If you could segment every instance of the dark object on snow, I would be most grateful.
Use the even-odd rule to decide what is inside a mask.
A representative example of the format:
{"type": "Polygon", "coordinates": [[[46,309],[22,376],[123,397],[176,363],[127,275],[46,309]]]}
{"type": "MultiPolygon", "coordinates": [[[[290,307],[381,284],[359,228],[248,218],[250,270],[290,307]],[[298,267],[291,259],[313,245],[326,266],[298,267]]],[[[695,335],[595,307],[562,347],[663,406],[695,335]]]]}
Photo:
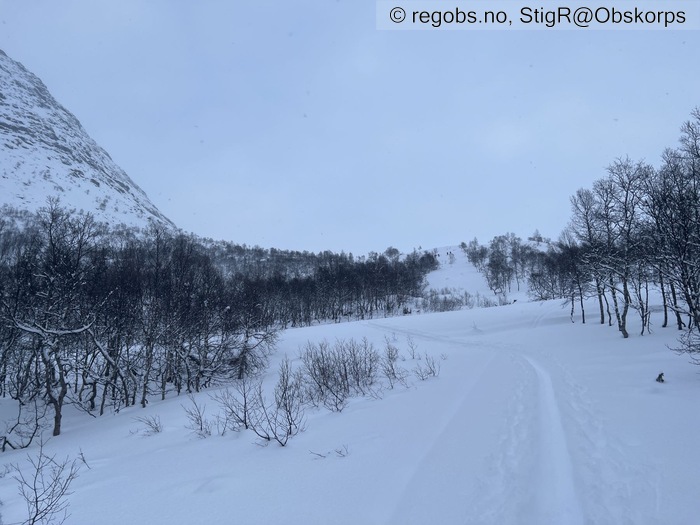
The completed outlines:
{"type": "Polygon", "coordinates": [[[664,383],[665,382],[664,377],[664,373],[662,372],[657,376],[656,381],[660,383],[664,383]]]}

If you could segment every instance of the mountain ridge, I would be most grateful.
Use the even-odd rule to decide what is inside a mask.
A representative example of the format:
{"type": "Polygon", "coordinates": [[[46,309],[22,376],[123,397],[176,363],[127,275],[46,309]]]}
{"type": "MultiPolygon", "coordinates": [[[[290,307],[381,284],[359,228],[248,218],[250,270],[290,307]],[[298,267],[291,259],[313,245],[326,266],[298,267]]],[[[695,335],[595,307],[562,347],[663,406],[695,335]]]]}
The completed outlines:
{"type": "Polygon", "coordinates": [[[108,223],[144,227],[153,222],[169,227],[176,227],[150,200],[146,194],[113,160],[109,154],[90,137],[76,117],[56,101],[42,81],[24,66],[0,50],[0,205],[4,204],[34,212],[46,204],[47,198],[58,197],[63,205],[92,213],[97,219],[108,223]]]}

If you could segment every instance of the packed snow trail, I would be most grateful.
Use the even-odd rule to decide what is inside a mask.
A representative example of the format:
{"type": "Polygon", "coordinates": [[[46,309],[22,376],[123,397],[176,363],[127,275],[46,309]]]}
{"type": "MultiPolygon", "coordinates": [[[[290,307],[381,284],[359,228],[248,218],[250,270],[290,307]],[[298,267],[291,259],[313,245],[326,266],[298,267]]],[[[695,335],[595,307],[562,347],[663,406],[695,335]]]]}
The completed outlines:
{"type": "MultiPolygon", "coordinates": [[[[390,523],[427,523],[434,509],[432,504],[450,510],[449,523],[484,523],[510,521],[526,513],[542,525],[583,525],[584,520],[574,480],[572,463],[552,381],[548,372],[533,358],[525,356],[515,347],[492,342],[478,341],[418,330],[414,327],[404,331],[422,340],[462,348],[472,356],[483,354],[490,356],[485,366],[470,370],[457,397],[458,405],[449,411],[449,419],[436,429],[405,488],[390,523]],[[510,485],[514,479],[527,480],[528,490],[524,491],[510,485]],[[437,491],[436,479],[442,480],[437,491]],[[472,453],[464,454],[467,447],[472,453]]],[[[541,312],[532,324],[537,327],[543,316],[541,312]]]]}
{"type": "Polygon", "coordinates": [[[507,420],[508,398],[513,394],[509,390],[500,388],[500,384],[491,380],[497,375],[515,383],[518,368],[510,357],[504,354],[494,352],[489,354],[485,365],[464,379],[464,386],[459,395],[444,402],[453,404],[448,411],[440,411],[447,416],[437,426],[432,428],[426,438],[421,457],[409,459],[414,465],[406,479],[392,513],[386,523],[401,525],[431,523],[435,518],[436,508],[440,513],[442,523],[464,523],[466,518],[472,514],[471,503],[475,480],[474,474],[483,468],[482,458],[493,454],[493,444],[498,442],[499,435],[503,433],[507,420]],[[488,414],[489,418],[485,419],[484,414],[488,414]]]}
{"type": "MultiPolygon", "coordinates": [[[[560,401],[570,407],[578,403],[573,398],[577,393],[566,371],[550,359],[541,360],[532,356],[539,353],[498,337],[482,337],[483,331],[472,329],[458,334],[434,333],[412,326],[400,331],[429,344],[460,348],[477,362],[488,356],[487,364],[468,369],[458,394],[452,393],[455,406],[441,412],[450,416],[426,438],[425,448],[403,490],[389,523],[424,523],[429,521],[436,505],[448,513],[449,522],[474,524],[531,522],[546,525],[582,525],[587,522],[581,499],[591,495],[589,489],[579,495],[574,458],[571,454],[569,440],[580,450],[588,451],[601,443],[590,431],[601,427],[591,424],[590,414],[578,414],[569,428],[565,428],[559,406],[560,401]],[[561,391],[556,390],[550,373],[556,373],[561,391]],[[570,437],[566,430],[577,432],[570,437]]],[[[529,325],[527,331],[538,328],[547,313],[538,312],[529,325]]],[[[597,516],[606,520],[611,517],[604,503],[597,501],[597,516]]],[[[601,476],[596,482],[616,484],[609,476],[601,476]]],[[[387,329],[379,323],[370,323],[374,328],[387,329]]],[[[593,475],[603,474],[594,464],[593,475]]]]}
{"type": "Polygon", "coordinates": [[[572,463],[555,393],[550,375],[534,360],[525,356],[524,358],[535,372],[538,380],[539,424],[539,487],[538,494],[540,519],[537,523],[557,525],[561,524],[576,525],[583,525],[584,521],[574,482],[572,463]]]}
{"type": "Polygon", "coordinates": [[[389,522],[399,524],[428,523],[437,506],[449,523],[483,524],[501,522],[512,523],[519,516],[528,516],[527,521],[544,525],[583,525],[584,519],[574,480],[572,462],[551,378],[544,368],[532,359],[491,348],[489,363],[468,379],[448,419],[434,433],[405,486],[389,522]],[[526,481],[527,491],[515,485],[515,480],[526,481]]]}

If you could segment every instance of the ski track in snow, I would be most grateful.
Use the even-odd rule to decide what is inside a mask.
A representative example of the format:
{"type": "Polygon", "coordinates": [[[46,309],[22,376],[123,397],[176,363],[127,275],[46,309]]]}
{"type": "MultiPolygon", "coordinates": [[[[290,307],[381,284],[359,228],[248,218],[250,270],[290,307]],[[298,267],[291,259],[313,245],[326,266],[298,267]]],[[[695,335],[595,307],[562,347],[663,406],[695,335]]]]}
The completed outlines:
{"type": "MultiPolygon", "coordinates": [[[[424,504],[424,498],[433,498],[433,502],[443,508],[449,501],[455,510],[452,523],[479,524],[537,523],[543,525],[607,525],[660,523],[658,477],[653,466],[627,460],[624,447],[604,426],[582,387],[565,367],[549,354],[526,351],[509,342],[486,340],[481,337],[454,338],[413,328],[399,329],[371,321],[373,327],[413,336],[422,340],[476,350],[491,352],[487,361],[468,377],[448,420],[435,432],[411,478],[405,484],[402,497],[388,523],[425,523],[430,516],[424,504]],[[473,400],[499,395],[488,388],[491,383],[503,385],[504,381],[493,381],[492,374],[512,373],[514,377],[511,390],[499,393],[506,412],[500,420],[497,414],[488,421],[474,423],[480,428],[505,421],[499,437],[478,468],[466,472],[460,464],[460,450],[469,444],[470,436],[459,433],[473,413],[473,400]],[[448,494],[432,494],[430,488],[430,479],[449,477],[456,485],[448,494]],[[645,506],[639,507],[639,494],[644,494],[645,506]]],[[[532,319],[529,328],[536,329],[548,314],[543,311],[532,319]]]]}
{"type": "Polygon", "coordinates": [[[539,411],[539,440],[538,483],[541,488],[538,491],[538,506],[541,524],[559,524],[582,525],[584,521],[574,481],[572,462],[568,447],[566,434],[562,422],[556,396],[549,373],[534,360],[525,356],[524,358],[534,371],[537,377],[539,411]]]}
{"type": "Polygon", "coordinates": [[[457,399],[453,400],[449,415],[435,431],[424,449],[422,456],[404,484],[400,499],[394,503],[394,512],[386,523],[397,524],[423,524],[432,522],[435,508],[440,508],[446,523],[460,523],[469,513],[468,503],[473,473],[469,465],[463,465],[464,448],[476,446],[473,441],[474,435],[482,433],[481,423],[474,419],[475,405],[481,404],[483,392],[488,391],[488,382],[491,374],[498,370],[502,370],[505,364],[503,356],[493,353],[477,368],[476,373],[465,379],[464,388],[457,399]],[[438,479],[449,480],[450,491],[435,489],[441,485],[434,482],[438,479]]]}
{"type": "Polygon", "coordinates": [[[579,384],[568,370],[551,358],[549,365],[561,382],[561,388],[565,392],[570,420],[563,423],[568,426],[568,435],[572,437],[570,452],[578,471],[579,489],[585,496],[585,523],[619,525],[660,524],[666,522],[660,514],[659,473],[654,463],[640,463],[639,458],[626,452],[622,441],[609,430],[598,415],[596,409],[587,396],[587,389],[579,384]]]}
{"type": "Polygon", "coordinates": [[[653,465],[640,463],[625,453],[625,448],[603,423],[588,397],[586,388],[577,383],[570,372],[550,355],[544,354],[534,357],[505,344],[515,360],[521,364],[522,376],[509,410],[510,430],[502,439],[497,458],[493,460],[497,473],[477,500],[483,510],[479,518],[467,523],[521,523],[522,512],[535,517],[538,524],[590,524],[611,525],[656,524],[665,522],[659,515],[659,475],[653,465]],[[526,492],[517,492],[527,478],[532,488],[526,492]],[[520,479],[521,483],[512,483],[511,479],[520,479]],[[640,505],[640,494],[644,503],[640,505]]]}

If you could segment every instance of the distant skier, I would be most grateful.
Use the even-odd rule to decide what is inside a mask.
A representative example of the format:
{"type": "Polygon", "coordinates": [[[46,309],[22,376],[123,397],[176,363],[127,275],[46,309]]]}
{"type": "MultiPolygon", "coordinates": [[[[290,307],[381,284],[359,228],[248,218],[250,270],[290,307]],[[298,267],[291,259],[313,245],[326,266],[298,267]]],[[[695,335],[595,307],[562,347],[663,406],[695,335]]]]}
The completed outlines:
{"type": "Polygon", "coordinates": [[[664,377],[664,373],[662,372],[657,376],[656,381],[660,383],[664,383],[665,382],[664,377]]]}

